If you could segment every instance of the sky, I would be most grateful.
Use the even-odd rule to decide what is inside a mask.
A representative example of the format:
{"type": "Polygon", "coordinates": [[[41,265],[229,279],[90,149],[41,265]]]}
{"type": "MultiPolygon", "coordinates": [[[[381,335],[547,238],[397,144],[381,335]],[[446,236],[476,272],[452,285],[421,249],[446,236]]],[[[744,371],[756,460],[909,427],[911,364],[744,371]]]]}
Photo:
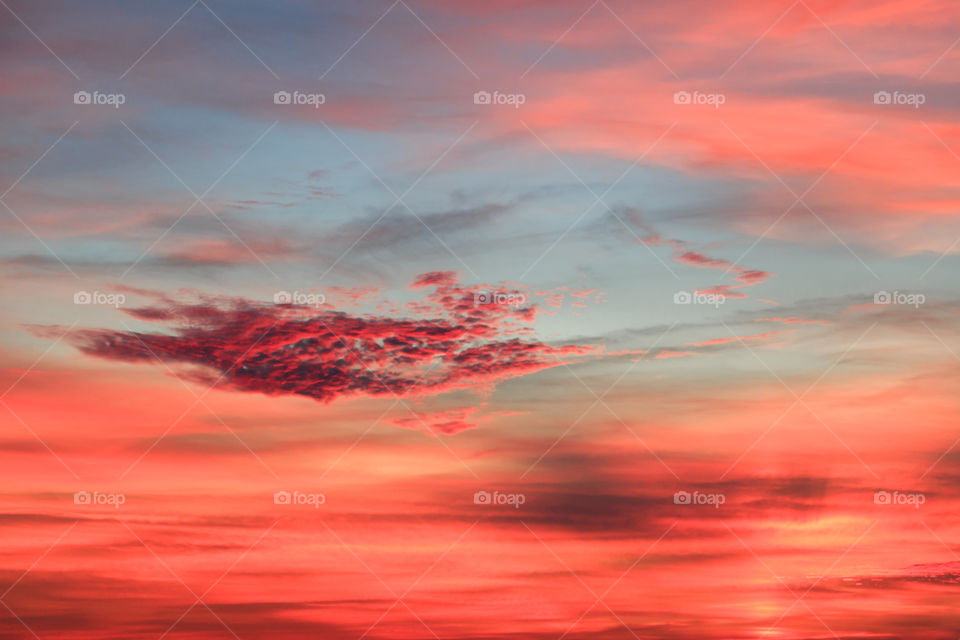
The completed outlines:
{"type": "Polygon", "coordinates": [[[0,0],[0,638],[53,639],[203,639],[684,640],[955,639],[960,633],[960,486],[959,379],[960,171],[960,5],[943,0],[743,2],[359,0],[355,2],[176,0],[165,2],[0,0]]]}

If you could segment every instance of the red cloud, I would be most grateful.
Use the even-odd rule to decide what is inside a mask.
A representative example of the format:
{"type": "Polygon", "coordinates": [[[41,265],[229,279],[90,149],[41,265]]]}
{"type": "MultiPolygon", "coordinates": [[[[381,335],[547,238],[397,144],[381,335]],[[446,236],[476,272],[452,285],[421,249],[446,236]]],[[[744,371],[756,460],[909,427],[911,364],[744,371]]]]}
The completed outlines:
{"type": "Polygon", "coordinates": [[[728,271],[736,274],[736,280],[742,284],[736,285],[718,285],[706,292],[713,293],[721,293],[729,297],[746,297],[743,293],[730,292],[732,288],[751,286],[760,284],[766,281],[771,274],[767,272],[738,266],[726,260],[713,258],[697,252],[691,251],[680,252],[679,248],[674,258],[675,261],[695,267],[728,271]]]}
{"type": "Polygon", "coordinates": [[[831,326],[832,323],[822,320],[818,320],[795,317],[767,317],[765,318],[759,318],[754,321],[759,322],[777,322],[785,324],[821,325],[822,326],[831,326]]]}
{"type": "Polygon", "coordinates": [[[389,421],[396,426],[411,429],[422,429],[432,434],[440,433],[446,435],[451,435],[469,429],[476,428],[477,424],[469,419],[478,407],[466,407],[430,414],[415,413],[411,411],[410,415],[394,418],[389,421]]]}
{"type": "Polygon", "coordinates": [[[450,271],[427,272],[420,275],[411,286],[411,288],[419,288],[429,286],[435,286],[452,285],[456,283],[456,276],[455,272],[450,271]]]}
{"type": "Polygon", "coordinates": [[[67,338],[85,354],[127,362],[162,361],[200,367],[190,375],[210,384],[222,384],[230,389],[276,395],[301,395],[325,402],[352,395],[430,395],[461,388],[488,389],[498,382],[562,364],[566,357],[598,352],[596,347],[571,345],[555,347],[529,338],[535,307],[476,301],[477,287],[460,287],[451,271],[420,275],[414,286],[435,286],[427,301],[410,306],[413,317],[353,315],[327,307],[311,308],[295,305],[270,305],[237,298],[207,297],[195,302],[178,302],[162,296],[154,306],[126,311],[140,320],[174,324],[173,334],[91,329],[70,331],[67,338]]]}
{"type": "Polygon", "coordinates": [[[687,243],[681,240],[665,238],[655,234],[650,234],[639,240],[644,244],[658,246],[667,245],[672,247],[674,251],[673,261],[698,268],[719,270],[735,274],[735,280],[740,284],[724,285],[718,285],[705,289],[698,289],[700,293],[721,295],[731,299],[742,299],[749,296],[733,289],[753,286],[761,284],[770,278],[773,274],[761,270],[745,268],[724,259],[713,258],[702,253],[686,249],[687,243]]]}
{"type": "Polygon", "coordinates": [[[484,415],[476,415],[485,405],[460,407],[431,413],[421,413],[411,409],[408,415],[392,418],[388,421],[393,425],[404,428],[423,430],[432,435],[452,435],[462,431],[475,428],[482,422],[488,422],[497,418],[519,415],[525,415],[526,412],[499,411],[484,415]]]}
{"type": "Polygon", "coordinates": [[[746,336],[736,336],[713,339],[699,342],[689,343],[693,346],[709,346],[734,342],[761,340],[777,335],[788,333],[794,333],[797,329],[790,329],[770,332],[746,336]]]}

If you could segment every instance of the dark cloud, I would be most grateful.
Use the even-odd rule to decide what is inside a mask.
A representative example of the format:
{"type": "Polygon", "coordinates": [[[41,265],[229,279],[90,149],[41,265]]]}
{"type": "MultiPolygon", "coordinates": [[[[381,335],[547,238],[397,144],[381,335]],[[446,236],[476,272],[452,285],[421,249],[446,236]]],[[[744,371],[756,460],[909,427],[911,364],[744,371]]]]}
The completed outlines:
{"type": "MultiPolygon", "coordinates": [[[[528,300],[513,290],[458,285],[452,271],[421,274],[413,286],[434,288],[423,300],[410,303],[397,315],[352,315],[324,305],[315,308],[293,304],[266,304],[238,298],[204,296],[188,303],[157,295],[154,305],[124,311],[138,320],[172,325],[172,333],[148,333],[102,329],[86,329],[70,331],[67,339],[85,354],[125,362],[164,362],[195,367],[188,375],[202,382],[239,390],[275,395],[303,395],[326,403],[343,396],[430,395],[456,389],[489,389],[499,381],[561,364],[566,357],[596,352],[595,346],[552,346],[531,338],[530,323],[536,315],[536,305],[499,303],[488,296],[477,299],[476,294],[493,290],[512,295],[511,299],[528,300]]],[[[60,335],[62,327],[33,327],[39,335],[60,335]]]]}

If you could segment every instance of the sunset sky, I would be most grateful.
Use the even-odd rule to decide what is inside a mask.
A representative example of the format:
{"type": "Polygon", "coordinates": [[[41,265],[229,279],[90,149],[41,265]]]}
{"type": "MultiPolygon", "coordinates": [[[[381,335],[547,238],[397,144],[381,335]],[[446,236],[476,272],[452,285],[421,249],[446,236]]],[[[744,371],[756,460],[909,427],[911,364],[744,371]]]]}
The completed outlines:
{"type": "Polygon", "coordinates": [[[618,0],[136,1],[0,0],[0,638],[52,639],[611,640],[890,639],[953,640],[960,636],[960,128],[960,5],[946,0],[659,2],[618,0]]]}

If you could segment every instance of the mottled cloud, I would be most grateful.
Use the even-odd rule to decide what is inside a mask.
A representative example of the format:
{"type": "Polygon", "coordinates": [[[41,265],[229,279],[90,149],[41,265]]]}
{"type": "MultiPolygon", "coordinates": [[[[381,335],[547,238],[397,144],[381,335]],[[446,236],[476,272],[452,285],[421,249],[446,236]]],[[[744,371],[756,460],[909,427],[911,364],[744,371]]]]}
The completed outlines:
{"type": "MultiPolygon", "coordinates": [[[[459,285],[454,272],[431,272],[418,277],[411,288],[432,290],[424,299],[406,304],[399,313],[383,315],[345,313],[325,304],[315,307],[292,304],[269,304],[238,298],[201,296],[188,302],[154,295],[155,304],[125,311],[137,320],[168,325],[167,334],[92,328],[69,331],[67,340],[87,355],[127,362],[160,362],[188,366],[184,374],[203,383],[271,395],[301,395],[326,403],[345,396],[430,395],[458,389],[490,390],[498,382],[569,362],[570,357],[598,353],[599,347],[584,345],[551,346],[531,336],[537,306],[516,289],[459,285]]],[[[62,333],[62,328],[33,328],[42,335],[62,333]]],[[[438,430],[449,433],[466,427],[450,424],[438,430]]]]}

